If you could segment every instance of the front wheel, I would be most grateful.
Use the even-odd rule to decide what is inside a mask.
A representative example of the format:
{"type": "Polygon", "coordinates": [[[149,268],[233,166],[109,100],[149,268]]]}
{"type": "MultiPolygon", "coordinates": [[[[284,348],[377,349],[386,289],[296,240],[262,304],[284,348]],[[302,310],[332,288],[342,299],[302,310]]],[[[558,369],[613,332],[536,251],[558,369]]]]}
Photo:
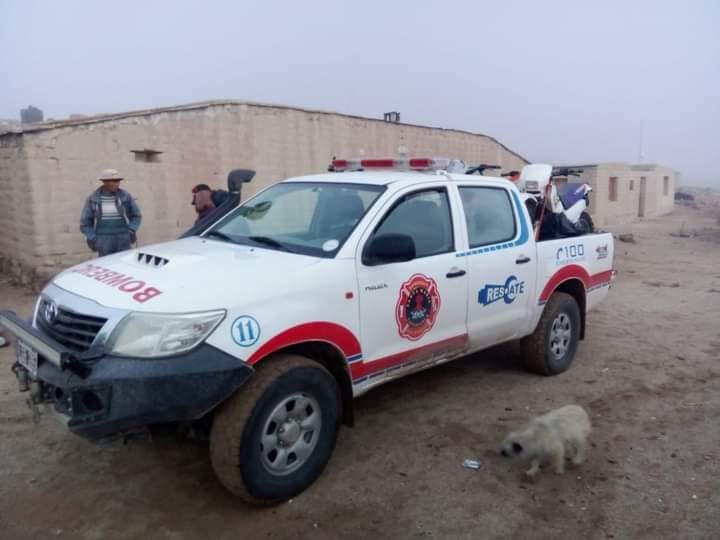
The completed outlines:
{"type": "Polygon", "coordinates": [[[555,375],[566,371],[570,366],[574,358],[579,342],[581,320],[580,309],[575,299],[567,293],[555,292],[550,298],[546,305],[541,318],[533,334],[525,338],[521,342],[522,355],[525,366],[529,371],[544,375],[555,375]]]}
{"type": "Polygon", "coordinates": [[[306,489],[321,473],[329,460],[335,445],[340,419],[340,401],[339,390],[333,376],[321,365],[298,355],[283,355],[260,365],[254,377],[223,405],[215,417],[210,435],[210,452],[212,465],[222,484],[235,495],[253,504],[270,504],[286,500],[306,489]]]}

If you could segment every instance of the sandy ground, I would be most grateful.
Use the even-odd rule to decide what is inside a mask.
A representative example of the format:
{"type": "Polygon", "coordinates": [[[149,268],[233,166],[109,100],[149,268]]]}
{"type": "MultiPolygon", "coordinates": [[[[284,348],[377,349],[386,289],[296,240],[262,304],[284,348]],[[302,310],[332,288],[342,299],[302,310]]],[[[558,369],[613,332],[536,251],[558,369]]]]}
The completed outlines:
{"type": "MultiPolygon", "coordinates": [[[[670,237],[685,222],[685,228],[718,228],[717,220],[694,208],[680,208],[671,216],[614,230],[634,233],[637,244],[617,243],[616,266],[620,273],[607,302],[589,316],[587,336],[569,373],[548,379],[523,372],[513,346],[505,346],[380,387],[357,401],[357,427],[342,429],[338,445],[327,470],[307,492],[287,503],[268,509],[253,509],[230,497],[213,477],[205,445],[168,433],[131,443],[98,447],[69,434],[49,416],[34,424],[10,370],[12,350],[0,349],[0,537],[5,538],[442,538],[717,538],[720,533],[720,253],[717,234],[688,238],[670,237]],[[530,483],[519,469],[495,453],[499,441],[508,430],[532,415],[573,401],[589,408],[595,428],[588,462],[561,477],[546,472],[530,483]],[[479,472],[462,468],[462,460],[471,457],[483,461],[479,472]]],[[[33,295],[6,285],[0,287],[0,304],[28,316],[33,295]]]]}

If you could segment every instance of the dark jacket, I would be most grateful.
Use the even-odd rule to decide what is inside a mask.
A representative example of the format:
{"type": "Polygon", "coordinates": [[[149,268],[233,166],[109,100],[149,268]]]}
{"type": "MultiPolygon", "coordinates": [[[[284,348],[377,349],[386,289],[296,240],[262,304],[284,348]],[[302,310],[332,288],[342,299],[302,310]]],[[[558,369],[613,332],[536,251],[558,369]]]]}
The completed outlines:
{"type": "MultiPolygon", "coordinates": [[[[96,227],[102,215],[101,192],[103,188],[99,188],[87,197],[81,213],[80,222],[80,230],[88,241],[93,241],[96,236],[96,227]]],[[[141,214],[138,206],[130,194],[126,191],[119,189],[115,194],[115,201],[119,212],[127,225],[130,232],[133,236],[137,231],[141,222],[141,214]]]]}

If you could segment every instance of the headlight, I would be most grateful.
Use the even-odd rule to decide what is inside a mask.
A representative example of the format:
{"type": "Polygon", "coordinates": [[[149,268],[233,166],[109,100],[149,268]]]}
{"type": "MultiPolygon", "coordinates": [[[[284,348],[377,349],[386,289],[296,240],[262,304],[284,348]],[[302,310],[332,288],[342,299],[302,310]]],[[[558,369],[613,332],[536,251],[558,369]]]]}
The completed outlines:
{"type": "Polygon", "coordinates": [[[151,358],[175,355],[190,350],[205,340],[223,319],[226,313],[224,309],[215,311],[179,315],[131,313],[125,317],[111,335],[108,345],[110,352],[115,355],[132,357],[151,358]]]}
{"type": "Polygon", "coordinates": [[[35,302],[33,309],[32,316],[32,323],[34,327],[36,324],[38,312],[39,307],[42,299],[42,295],[38,295],[35,302]]]}

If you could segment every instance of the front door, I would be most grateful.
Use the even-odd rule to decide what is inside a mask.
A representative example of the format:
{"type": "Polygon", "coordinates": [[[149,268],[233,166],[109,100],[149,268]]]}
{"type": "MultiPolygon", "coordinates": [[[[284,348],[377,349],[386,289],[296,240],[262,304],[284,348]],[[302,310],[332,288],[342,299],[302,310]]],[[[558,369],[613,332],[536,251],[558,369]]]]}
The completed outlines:
{"type": "Polygon", "coordinates": [[[415,243],[416,257],[411,261],[370,266],[362,263],[362,256],[357,257],[360,303],[360,319],[363,361],[350,364],[354,383],[370,382],[391,376],[400,370],[409,369],[464,349],[467,337],[466,314],[467,277],[465,260],[456,256],[451,198],[445,185],[403,193],[378,219],[361,243],[361,250],[376,236],[387,234],[402,234],[411,237],[415,243]]]}

